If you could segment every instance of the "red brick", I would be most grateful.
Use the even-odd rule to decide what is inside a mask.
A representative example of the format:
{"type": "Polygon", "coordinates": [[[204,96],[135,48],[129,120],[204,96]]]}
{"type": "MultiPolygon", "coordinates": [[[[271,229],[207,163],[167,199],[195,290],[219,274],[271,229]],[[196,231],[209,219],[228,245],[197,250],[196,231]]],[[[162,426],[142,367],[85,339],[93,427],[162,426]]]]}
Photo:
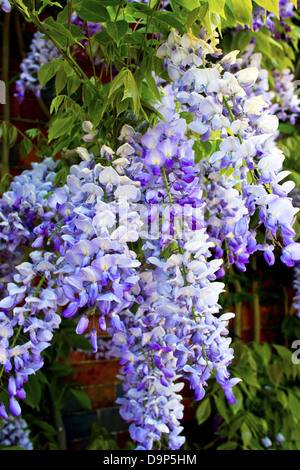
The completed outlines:
{"type": "Polygon", "coordinates": [[[119,382],[116,376],[119,372],[120,366],[117,361],[109,361],[111,362],[103,361],[88,361],[73,365],[74,369],[68,379],[74,382],[79,383],[86,385],[99,384],[106,384],[114,382],[119,382]]]}
{"type": "Polygon", "coordinates": [[[93,411],[94,410],[101,409],[114,406],[116,399],[116,387],[114,383],[110,383],[108,384],[103,384],[91,385],[82,387],[82,391],[83,390],[87,393],[91,401],[93,411]]]}

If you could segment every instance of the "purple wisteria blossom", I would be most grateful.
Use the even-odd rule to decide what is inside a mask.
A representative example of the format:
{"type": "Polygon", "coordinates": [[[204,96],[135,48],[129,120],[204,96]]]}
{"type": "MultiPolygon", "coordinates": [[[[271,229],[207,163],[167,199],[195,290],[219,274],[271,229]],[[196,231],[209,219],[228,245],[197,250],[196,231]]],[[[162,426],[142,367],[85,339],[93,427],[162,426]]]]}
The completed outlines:
{"type": "Polygon", "coordinates": [[[9,13],[11,10],[11,5],[9,1],[10,0],[1,0],[1,7],[4,12],[9,13]]]}
{"type": "MultiPolygon", "coordinates": [[[[174,77],[174,90],[183,110],[187,110],[195,116],[189,126],[190,130],[201,141],[214,140],[218,149],[207,158],[203,158],[198,164],[205,176],[202,181],[203,192],[209,211],[208,229],[212,239],[220,240],[216,256],[221,256],[223,249],[229,262],[236,263],[238,269],[244,270],[250,255],[256,250],[254,232],[249,230],[250,217],[258,210],[260,225],[265,227],[265,244],[283,243],[281,260],[288,265],[295,261],[297,244],[292,241],[296,231],[292,229],[298,209],[293,207],[291,199],[288,195],[294,185],[291,181],[281,184],[287,173],[282,171],[284,155],[277,147],[274,139],[278,126],[278,118],[270,111],[270,104],[263,94],[256,93],[252,95],[246,91],[254,85],[259,75],[259,70],[254,66],[232,73],[221,66],[232,62],[232,54],[221,59],[220,65],[210,66],[204,56],[213,52],[213,47],[202,40],[185,35],[181,38],[173,33],[167,42],[160,47],[158,53],[164,60],[170,76],[174,77]],[[194,54],[201,60],[202,66],[196,66],[190,58],[194,54]],[[178,64],[177,58],[179,51],[181,59],[178,64]],[[225,176],[220,179],[220,172],[225,176]]],[[[273,263],[273,258],[269,248],[265,257],[268,262],[273,263]]]]}
{"type": "Polygon", "coordinates": [[[0,437],[0,445],[6,447],[16,446],[20,447],[25,450],[33,450],[33,444],[30,438],[30,431],[28,427],[27,423],[24,419],[20,417],[11,416],[2,422],[0,437]]]}
{"type": "MultiPolygon", "coordinates": [[[[218,298],[225,285],[217,280],[216,273],[222,265],[222,259],[209,260],[214,243],[209,240],[204,214],[207,208],[203,197],[200,168],[195,164],[194,141],[190,136],[186,121],[168,109],[169,122],[160,121],[154,129],[149,128],[145,133],[139,134],[127,126],[122,131],[120,139],[125,141],[135,150],[127,158],[131,161],[126,171],[132,179],[141,183],[142,195],[147,210],[144,215],[148,230],[143,236],[146,240],[143,247],[149,268],[140,277],[137,301],[141,304],[136,313],[129,311],[122,315],[125,330],[116,333],[110,330],[116,356],[120,358],[124,395],[118,402],[121,406],[121,416],[130,423],[129,429],[132,439],[138,443],[137,449],[154,449],[158,448],[179,449],[184,441],[181,432],[180,420],[183,412],[180,393],[185,379],[189,382],[197,401],[204,397],[208,378],[221,366],[225,371],[233,358],[233,351],[230,347],[231,338],[226,338],[228,321],[234,314],[217,315],[220,309],[218,298]],[[168,246],[172,246],[172,251],[168,253],[168,246]],[[165,249],[168,254],[162,257],[165,249]]],[[[232,387],[241,379],[231,379],[227,371],[220,383],[229,401],[235,402],[232,387]]]]}
{"type": "MultiPolygon", "coordinates": [[[[242,70],[252,66],[258,68],[258,76],[254,85],[245,90],[249,98],[256,96],[261,96],[266,104],[268,103],[270,113],[276,115],[281,122],[289,122],[294,125],[297,121],[300,110],[300,100],[298,96],[297,83],[293,74],[290,69],[279,71],[273,68],[271,70],[272,77],[274,81],[274,86],[270,89],[269,78],[269,74],[268,70],[264,69],[261,64],[262,60],[262,53],[254,52],[255,44],[249,44],[239,60],[238,64],[233,64],[242,70]]],[[[278,137],[279,132],[274,131],[274,139],[278,137]]]]}
{"type": "Polygon", "coordinates": [[[284,154],[275,145],[279,119],[273,112],[273,97],[267,85],[267,76],[260,67],[260,56],[249,51],[239,60],[233,52],[224,57],[213,38],[196,38],[191,33],[180,36],[173,31],[157,52],[170,76],[170,82],[161,82],[162,102],[153,104],[164,117],[153,127],[123,125],[116,148],[102,141],[92,122],[84,121],[84,146],[77,148],[78,161],[72,165],[65,184],[54,188],[50,161],[35,168],[39,173],[24,174],[3,197],[2,221],[3,233],[2,254],[7,250],[14,256],[19,247],[29,246],[29,257],[15,260],[12,275],[3,279],[3,295],[0,301],[0,374],[6,381],[9,403],[0,405],[0,416],[21,414],[20,400],[25,396],[24,383],[43,366],[42,351],[48,347],[63,317],[76,319],[76,334],[89,335],[94,355],[103,347],[97,336],[96,320],[100,329],[109,333],[109,357],[118,358],[124,394],[118,401],[121,416],[129,425],[129,432],[138,450],[180,449],[185,442],[181,421],[184,409],[181,392],[186,382],[193,391],[196,402],[203,399],[209,380],[215,377],[229,403],[235,403],[234,390],[240,379],[231,377],[228,369],[234,354],[228,334],[229,322],[235,315],[230,312],[222,313],[219,298],[226,288],[221,280],[229,264],[244,272],[253,253],[260,250],[269,266],[275,263],[275,246],[279,248],[281,261],[294,268],[300,261],[300,244],[295,241],[294,221],[298,211],[289,195],[294,185],[285,179],[289,172],[283,171],[284,154]],[[99,145],[99,155],[95,156],[86,149],[92,140],[99,145]],[[258,228],[263,235],[263,242],[256,241],[258,228]],[[255,214],[258,220],[256,228],[250,225],[255,214]]]}
{"type": "Polygon", "coordinates": [[[15,177],[9,188],[2,196],[0,202],[0,240],[1,262],[0,290],[5,292],[5,285],[13,279],[14,267],[24,260],[24,247],[29,247],[30,243],[34,237],[33,229],[41,220],[43,214],[43,219],[47,218],[47,201],[45,197],[54,188],[54,183],[56,163],[49,158],[40,163],[33,163],[32,168],[24,171],[19,175],[15,177]]]}

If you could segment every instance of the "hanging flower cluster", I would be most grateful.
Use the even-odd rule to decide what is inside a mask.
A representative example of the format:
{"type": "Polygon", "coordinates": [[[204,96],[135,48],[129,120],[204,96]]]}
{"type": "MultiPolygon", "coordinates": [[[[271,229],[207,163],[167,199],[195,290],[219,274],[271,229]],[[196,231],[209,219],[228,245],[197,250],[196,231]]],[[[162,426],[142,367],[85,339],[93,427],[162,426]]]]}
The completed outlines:
{"type": "Polygon", "coordinates": [[[29,430],[26,422],[23,418],[19,417],[9,416],[3,423],[1,428],[0,439],[0,446],[7,447],[16,446],[26,450],[33,450],[33,444],[30,438],[30,430],[29,430]]]}
{"type": "Polygon", "coordinates": [[[1,272],[0,281],[0,288],[2,295],[5,293],[7,284],[12,281],[15,273],[14,268],[24,260],[26,247],[29,247],[34,238],[33,229],[42,216],[46,218],[47,204],[46,195],[53,190],[56,171],[56,164],[52,159],[48,158],[41,163],[32,163],[32,170],[26,170],[20,175],[16,176],[11,184],[10,189],[3,194],[0,201],[0,226],[1,230],[0,239],[0,248],[1,252],[0,263],[1,272]]]}
{"type": "MultiPolygon", "coordinates": [[[[297,123],[300,110],[300,100],[298,94],[298,83],[295,78],[290,69],[286,69],[279,71],[273,68],[270,72],[274,85],[270,91],[269,78],[269,72],[261,66],[262,54],[254,51],[255,47],[255,41],[252,41],[247,47],[241,58],[236,60],[234,65],[240,70],[244,68],[255,66],[259,71],[258,77],[254,85],[246,90],[249,98],[255,95],[261,95],[266,103],[268,103],[270,112],[278,117],[281,122],[288,122],[293,125],[297,123]]],[[[273,37],[280,39],[284,37],[286,41],[291,41],[289,34],[291,31],[291,26],[285,21],[294,17],[295,13],[294,5],[290,1],[280,0],[279,7],[280,26],[273,14],[267,13],[266,17],[262,17],[262,9],[255,7],[253,15],[253,26],[255,31],[266,25],[273,37]],[[281,32],[285,29],[285,33],[281,32]]],[[[299,305],[300,279],[299,262],[295,262],[293,275],[294,273],[293,287],[295,291],[293,299],[293,305],[298,316],[299,316],[299,305]]],[[[299,192],[297,188],[293,188],[290,193],[294,207],[299,208],[299,192]]],[[[273,133],[274,142],[279,136],[279,130],[273,133]]]]}
{"type": "MultiPolygon", "coordinates": [[[[231,63],[233,54],[223,57],[219,64],[209,67],[195,52],[191,52],[191,40],[186,38],[186,43],[176,36],[171,43],[161,46],[160,53],[166,56],[166,64],[178,90],[176,97],[194,116],[193,120],[189,125],[190,130],[198,135],[201,141],[205,141],[213,137],[219,149],[200,161],[203,176],[203,188],[206,193],[207,204],[211,211],[216,207],[213,219],[208,221],[211,228],[211,235],[221,241],[226,250],[229,261],[236,259],[235,255],[244,255],[244,259],[239,258],[237,268],[246,263],[248,256],[258,249],[263,251],[268,264],[274,264],[274,245],[281,247],[281,260],[288,265],[294,265],[299,256],[299,244],[292,242],[295,233],[292,227],[298,210],[294,207],[288,194],[295,185],[290,181],[280,184],[288,173],[282,171],[284,155],[275,145],[274,136],[278,126],[278,118],[270,113],[269,106],[261,94],[249,98],[245,90],[253,85],[258,76],[258,69],[254,67],[241,70],[234,74],[227,70],[222,73],[219,66],[231,63]],[[255,232],[249,229],[250,217],[258,211],[260,226],[264,227],[265,235],[265,244],[256,245],[255,232]],[[223,203],[235,201],[234,193],[239,202],[234,203],[227,219],[223,203]],[[219,173],[224,173],[227,187],[235,190],[232,196],[222,188],[223,179],[219,173]],[[200,61],[206,68],[197,67],[193,62],[200,61]],[[220,237],[220,227],[224,227],[225,233],[220,237]],[[180,55],[181,59],[179,65],[176,58],[180,55]],[[212,187],[214,191],[210,197],[212,187]]],[[[203,55],[204,46],[195,40],[203,55]]],[[[206,45],[206,53],[213,53],[206,45]]]]}
{"type": "MultiPolygon", "coordinates": [[[[24,384],[43,364],[42,351],[49,346],[54,332],[59,326],[61,317],[78,319],[76,332],[84,335],[90,326],[90,339],[95,354],[98,347],[96,324],[111,335],[111,355],[119,359],[124,395],[118,400],[121,415],[129,424],[129,432],[138,450],[179,449],[185,442],[180,422],[184,409],[180,392],[186,382],[194,392],[195,401],[203,399],[209,378],[213,375],[230,403],[235,403],[233,388],[241,379],[230,377],[228,367],[234,357],[227,326],[233,314],[220,312],[219,297],[225,286],[220,280],[228,263],[245,272],[251,255],[261,249],[269,266],[275,262],[274,249],[279,248],[282,262],[291,267],[300,260],[300,245],[293,240],[295,233],[293,225],[297,211],[288,195],[294,186],[292,182],[281,183],[288,173],[282,171],[283,157],[274,140],[279,120],[270,110],[270,104],[259,91],[249,93],[259,76],[258,68],[251,66],[232,73],[236,63],[236,52],[223,56],[216,35],[206,39],[187,34],[180,36],[173,31],[156,53],[163,59],[171,80],[164,88],[162,102],[156,105],[164,117],[154,128],[136,129],[126,124],[122,129],[117,149],[104,144],[97,158],[81,146],[77,150],[80,163],[72,165],[65,185],[53,188],[52,170],[47,172],[42,162],[31,171],[43,170],[35,186],[40,196],[26,206],[26,193],[15,196],[21,188],[14,187],[4,195],[4,200],[13,197],[19,224],[9,223],[8,238],[18,245],[23,238],[30,243],[29,259],[16,264],[13,276],[3,286],[5,294],[0,302],[0,346],[1,380],[6,380],[9,397],[9,411],[3,402],[0,406],[0,415],[6,419],[8,411],[17,417],[21,412],[19,400],[25,397],[24,384]],[[21,218],[33,208],[38,213],[33,226],[26,232],[29,217],[21,218]],[[257,243],[258,226],[264,235],[264,243],[257,243]],[[254,213],[258,218],[257,227],[252,228],[251,223],[254,213]]],[[[94,125],[85,121],[82,128],[88,132],[94,125]]]]}

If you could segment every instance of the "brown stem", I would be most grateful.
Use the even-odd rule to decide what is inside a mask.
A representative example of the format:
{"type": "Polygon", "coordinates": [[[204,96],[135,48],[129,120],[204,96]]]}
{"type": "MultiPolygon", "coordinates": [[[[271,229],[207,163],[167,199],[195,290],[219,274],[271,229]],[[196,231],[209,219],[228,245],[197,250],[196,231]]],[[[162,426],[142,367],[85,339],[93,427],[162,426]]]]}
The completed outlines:
{"type": "Polygon", "coordinates": [[[16,12],[14,16],[15,28],[16,33],[18,42],[19,49],[22,59],[25,59],[27,55],[26,53],[26,49],[23,37],[20,20],[20,16],[19,12],[16,12]]]}
{"type": "MultiPolygon", "coordinates": [[[[254,341],[259,344],[261,341],[261,324],[260,305],[258,291],[259,282],[255,280],[253,280],[252,283],[253,303],[253,309],[254,331],[254,341]]],[[[252,260],[252,266],[254,271],[257,271],[257,261],[255,257],[253,257],[252,260]]]]}
{"type": "Polygon", "coordinates": [[[63,420],[62,413],[60,410],[54,410],[56,409],[53,410],[55,426],[57,430],[58,435],[57,436],[58,443],[60,448],[60,450],[66,450],[66,434],[63,420]]]}
{"type": "MultiPolygon", "coordinates": [[[[233,328],[235,338],[241,339],[241,321],[242,303],[240,300],[239,302],[235,304],[235,314],[233,328]]],[[[242,288],[239,280],[232,280],[236,293],[240,293],[242,292],[242,288]]],[[[232,266],[230,266],[229,271],[231,274],[235,274],[234,273],[232,266]]]]}
{"type": "MultiPolygon", "coordinates": [[[[9,123],[10,119],[10,109],[9,82],[9,68],[10,46],[9,33],[10,35],[10,28],[11,12],[5,14],[4,17],[3,32],[2,41],[3,45],[2,50],[2,78],[5,85],[5,102],[3,105],[3,120],[9,123]]],[[[9,173],[9,146],[7,141],[3,138],[2,145],[1,174],[1,177],[9,173]]]]}

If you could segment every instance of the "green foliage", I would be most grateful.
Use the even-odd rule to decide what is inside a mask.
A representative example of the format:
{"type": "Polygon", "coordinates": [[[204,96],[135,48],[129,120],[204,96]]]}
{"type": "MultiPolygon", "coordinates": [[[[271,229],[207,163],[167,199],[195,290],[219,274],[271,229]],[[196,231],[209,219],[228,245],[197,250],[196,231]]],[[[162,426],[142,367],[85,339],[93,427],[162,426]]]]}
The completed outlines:
{"type": "MultiPolygon", "coordinates": [[[[85,450],[101,450],[99,451],[108,450],[112,451],[117,450],[121,450],[115,439],[111,437],[111,436],[107,429],[95,422],[91,424],[91,429],[87,445],[85,450]]],[[[129,441],[126,445],[124,450],[134,450],[136,446],[131,442],[129,441]]]]}
{"type": "Polygon", "coordinates": [[[229,404],[220,385],[216,383],[209,387],[205,397],[197,408],[196,415],[200,427],[210,421],[219,423],[212,440],[206,444],[205,449],[213,448],[219,450],[264,450],[262,439],[267,436],[272,440],[272,449],[295,450],[300,450],[300,433],[299,429],[300,419],[300,394],[298,385],[300,378],[300,366],[292,362],[292,351],[287,347],[275,344],[271,345],[264,343],[258,344],[254,342],[246,343],[238,342],[233,345],[235,352],[235,359],[229,368],[232,377],[238,377],[242,379],[233,389],[236,400],[236,404],[229,404]],[[280,445],[276,445],[276,437],[280,432],[286,440],[280,445]]]}
{"type": "MultiPolygon", "coordinates": [[[[38,1],[34,10],[29,2],[14,0],[15,6],[44,33],[44,37],[52,41],[61,53],[61,57],[44,64],[38,72],[41,88],[46,87],[52,90],[53,98],[50,108],[51,117],[46,143],[50,146],[44,155],[60,155],[66,148],[75,148],[81,144],[83,133],[81,127],[82,121],[89,120],[99,129],[98,139],[92,144],[90,149],[97,150],[103,141],[112,146],[122,125],[132,117],[139,122],[145,121],[154,125],[161,116],[150,102],[159,99],[158,87],[153,78],[153,74],[166,78],[162,60],[157,58],[156,51],[160,43],[166,39],[173,28],[181,34],[192,31],[196,36],[204,26],[210,36],[218,29],[224,37],[224,44],[229,50],[238,49],[243,51],[254,36],[257,50],[262,51],[267,67],[275,64],[281,67],[293,66],[294,53],[293,47],[273,39],[266,28],[255,33],[251,30],[244,30],[235,35],[226,35],[226,28],[235,28],[238,24],[251,26],[253,5],[252,0],[170,0],[169,11],[160,11],[161,2],[154,0],[148,4],[118,0],[105,1],[87,0],[75,0],[67,5],[63,2],[44,0],[38,1]],[[90,55],[91,48],[99,54],[100,68],[94,76],[87,75],[76,59],[75,49],[84,50],[87,59],[90,55]],[[102,24],[103,29],[89,39],[81,29],[72,24],[68,24],[68,19],[73,12],[77,12],[82,20],[102,24]],[[40,16],[46,8],[56,14],[49,15],[42,23],[40,16]],[[102,83],[102,77],[104,73],[109,75],[109,84],[102,83]]],[[[278,16],[278,0],[260,0],[255,3],[278,16]]],[[[31,140],[24,138],[21,147],[22,156],[26,156],[32,149],[31,140]]],[[[197,159],[200,160],[203,149],[200,143],[196,147],[197,159]]],[[[299,37],[300,28],[295,27],[290,35],[299,37]]],[[[9,139],[6,132],[6,137],[11,143],[16,138],[12,129],[9,139]]]]}

